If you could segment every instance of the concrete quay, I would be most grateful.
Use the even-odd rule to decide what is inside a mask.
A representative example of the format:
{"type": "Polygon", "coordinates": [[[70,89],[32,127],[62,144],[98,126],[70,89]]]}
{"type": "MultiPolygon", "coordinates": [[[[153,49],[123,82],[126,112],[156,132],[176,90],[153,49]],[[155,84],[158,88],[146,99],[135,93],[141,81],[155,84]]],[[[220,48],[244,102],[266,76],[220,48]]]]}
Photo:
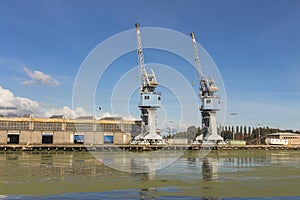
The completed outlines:
{"type": "Polygon", "coordinates": [[[0,152],[3,151],[120,151],[124,150],[135,151],[144,151],[167,150],[203,150],[201,149],[208,150],[300,150],[300,145],[253,145],[233,146],[227,145],[201,146],[201,144],[181,145],[140,145],[142,144],[136,145],[131,144],[125,145],[119,145],[105,144],[97,145],[69,144],[64,145],[62,144],[57,145],[53,144],[29,145],[7,144],[3,144],[5,145],[0,145],[0,152]]]}

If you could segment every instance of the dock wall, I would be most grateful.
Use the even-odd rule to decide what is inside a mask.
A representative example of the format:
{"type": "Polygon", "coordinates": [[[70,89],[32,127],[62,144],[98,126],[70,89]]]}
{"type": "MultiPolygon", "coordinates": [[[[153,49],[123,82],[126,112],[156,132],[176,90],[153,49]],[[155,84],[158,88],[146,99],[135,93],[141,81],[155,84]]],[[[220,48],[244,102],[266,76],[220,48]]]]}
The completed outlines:
{"type": "Polygon", "coordinates": [[[42,136],[40,131],[20,131],[20,135],[19,142],[21,144],[41,144],[42,142],[42,136]]]}
{"type": "Polygon", "coordinates": [[[0,144],[6,144],[7,142],[7,131],[1,130],[0,131],[0,144]]]}
{"type": "Polygon", "coordinates": [[[87,145],[81,144],[72,144],[70,145],[66,144],[62,145],[56,144],[28,145],[24,145],[2,144],[0,147],[0,151],[118,151],[122,150],[135,151],[149,151],[164,150],[168,151],[179,150],[190,150],[201,151],[202,149],[209,150],[217,151],[232,150],[300,150],[300,145],[257,145],[233,146],[226,145],[218,146],[213,146],[207,147],[209,146],[193,145],[124,145],[92,144],[87,145]]]}

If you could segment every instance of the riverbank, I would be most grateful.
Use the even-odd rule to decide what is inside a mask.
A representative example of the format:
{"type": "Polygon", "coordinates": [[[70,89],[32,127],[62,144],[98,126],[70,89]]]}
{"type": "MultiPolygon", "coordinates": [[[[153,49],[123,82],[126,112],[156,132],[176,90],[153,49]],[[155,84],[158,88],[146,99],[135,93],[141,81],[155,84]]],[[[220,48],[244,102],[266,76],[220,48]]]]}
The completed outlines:
{"type": "Polygon", "coordinates": [[[129,145],[131,144],[125,145],[114,145],[110,144],[96,145],[86,145],[80,144],[68,145],[60,144],[62,145],[53,144],[31,145],[20,145],[6,144],[4,145],[0,145],[0,151],[117,151],[121,150],[138,151],[166,150],[199,150],[203,149],[218,150],[254,150],[258,149],[265,150],[300,150],[300,145],[235,145],[237,146],[231,145],[203,145],[199,144],[183,145],[129,145]]]}

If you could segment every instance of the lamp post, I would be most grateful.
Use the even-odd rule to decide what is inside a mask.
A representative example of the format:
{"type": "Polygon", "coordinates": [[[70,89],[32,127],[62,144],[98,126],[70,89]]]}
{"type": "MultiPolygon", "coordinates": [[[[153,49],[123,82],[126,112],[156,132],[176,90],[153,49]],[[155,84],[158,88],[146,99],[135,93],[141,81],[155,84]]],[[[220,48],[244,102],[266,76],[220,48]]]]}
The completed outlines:
{"type": "Polygon", "coordinates": [[[233,141],[234,139],[235,129],[234,116],[238,115],[236,114],[238,113],[230,113],[231,117],[232,115],[233,124],[233,128],[232,132],[233,136],[233,141]]]}

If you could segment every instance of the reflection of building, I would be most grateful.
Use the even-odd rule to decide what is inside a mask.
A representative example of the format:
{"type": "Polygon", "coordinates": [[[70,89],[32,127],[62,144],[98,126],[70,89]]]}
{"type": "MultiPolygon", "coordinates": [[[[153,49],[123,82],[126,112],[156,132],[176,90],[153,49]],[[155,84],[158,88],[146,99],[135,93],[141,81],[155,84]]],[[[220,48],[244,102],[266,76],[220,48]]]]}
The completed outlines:
{"type": "MultiPolygon", "coordinates": [[[[24,187],[28,186],[28,181],[32,184],[30,192],[37,192],[37,194],[41,194],[41,190],[34,190],[35,185],[40,185],[43,181],[62,180],[70,180],[70,182],[74,183],[74,179],[79,180],[101,177],[110,177],[116,180],[120,177],[126,175],[126,173],[112,169],[102,164],[89,153],[87,152],[67,152],[63,154],[51,153],[33,153],[22,152],[18,153],[12,153],[2,154],[0,157],[0,161],[8,165],[14,164],[14,168],[0,168],[0,174],[7,174],[7,177],[3,177],[2,182],[7,178],[14,181],[9,182],[13,185],[19,184],[23,186],[17,187],[8,186],[11,188],[11,193],[24,193],[24,187]],[[26,177],[30,178],[27,181],[26,177]]],[[[70,192],[78,192],[79,188],[77,187],[67,187],[66,189],[70,192]]],[[[43,184],[40,189],[49,186],[48,184],[43,184]]],[[[58,193],[54,190],[49,190],[49,193],[58,193]]],[[[0,187],[6,184],[0,183],[0,187]]]]}
{"type": "Polygon", "coordinates": [[[140,132],[140,126],[134,121],[123,120],[122,118],[105,118],[97,120],[93,117],[80,117],[76,119],[68,119],[63,115],[56,115],[49,118],[35,118],[31,115],[26,115],[23,117],[0,117],[0,144],[72,144],[76,143],[93,144],[102,144],[106,143],[123,144],[127,144],[131,139],[131,135],[135,135],[140,132]]]}
{"type": "Polygon", "coordinates": [[[265,143],[268,144],[277,144],[281,145],[296,144],[300,144],[300,134],[290,133],[280,133],[280,132],[278,133],[268,134],[266,140],[265,138],[265,143]]]}

